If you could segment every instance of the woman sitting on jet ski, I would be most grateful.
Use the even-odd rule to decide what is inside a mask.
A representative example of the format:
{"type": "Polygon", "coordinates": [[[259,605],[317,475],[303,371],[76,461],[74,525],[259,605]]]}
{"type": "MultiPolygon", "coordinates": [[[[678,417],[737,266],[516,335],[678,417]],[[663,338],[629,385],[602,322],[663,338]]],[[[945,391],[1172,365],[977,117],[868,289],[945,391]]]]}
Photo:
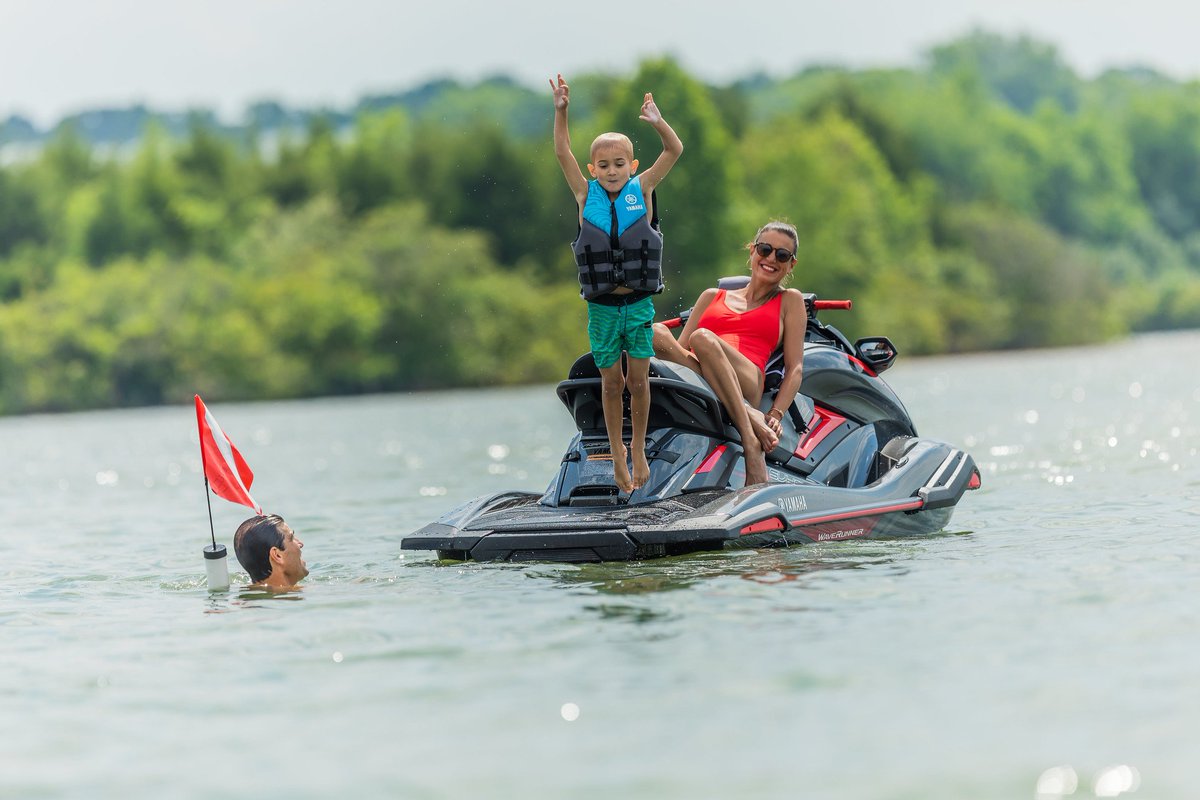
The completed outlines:
{"type": "Polygon", "coordinates": [[[749,247],[750,282],[743,288],[729,290],[709,288],[699,296],[677,340],[663,323],[654,324],[653,348],[657,357],[694,369],[712,387],[740,434],[744,450],[746,485],[767,482],[765,453],[775,448],[782,430],[781,419],[791,405],[801,385],[804,340],[808,317],[801,291],[784,287],[795,266],[798,235],[794,226],[774,220],[761,227],[749,247]],[[764,389],[764,369],[771,355],[782,344],[784,355],[784,377],[771,407],[765,415],[758,409],[764,389]]]}

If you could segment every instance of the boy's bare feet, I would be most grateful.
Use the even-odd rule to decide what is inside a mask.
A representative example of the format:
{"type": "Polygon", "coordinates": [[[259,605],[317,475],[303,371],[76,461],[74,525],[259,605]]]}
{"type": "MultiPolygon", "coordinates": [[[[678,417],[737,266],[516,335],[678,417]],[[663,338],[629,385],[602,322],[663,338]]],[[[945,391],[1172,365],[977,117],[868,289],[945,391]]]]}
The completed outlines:
{"type": "Polygon", "coordinates": [[[650,475],[650,468],[646,456],[644,448],[634,448],[632,462],[633,460],[632,484],[635,489],[643,487],[648,482],[650,475]]]}
{"type": "Polygon", "coordinates": [[[620,458],[613,454],[614,479],[620,491],[627,493],[631,493],[635,487],[627,464],[628,456],[628,449],[622,445],[620,458]]]}

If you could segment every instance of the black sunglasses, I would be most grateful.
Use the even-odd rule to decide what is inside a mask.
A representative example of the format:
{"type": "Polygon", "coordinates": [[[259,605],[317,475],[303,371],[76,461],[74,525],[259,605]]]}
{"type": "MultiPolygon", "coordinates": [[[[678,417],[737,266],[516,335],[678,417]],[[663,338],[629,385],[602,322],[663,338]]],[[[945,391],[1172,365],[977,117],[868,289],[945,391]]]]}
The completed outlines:
{"type": "Polygon", "coordinates": [[[753,246],[762,259],[768,257],[774,252],[779,263],[789,263],[795,256],[796,254],[784,248],[777,248],[764,242],[756,242],[753,246]]]}

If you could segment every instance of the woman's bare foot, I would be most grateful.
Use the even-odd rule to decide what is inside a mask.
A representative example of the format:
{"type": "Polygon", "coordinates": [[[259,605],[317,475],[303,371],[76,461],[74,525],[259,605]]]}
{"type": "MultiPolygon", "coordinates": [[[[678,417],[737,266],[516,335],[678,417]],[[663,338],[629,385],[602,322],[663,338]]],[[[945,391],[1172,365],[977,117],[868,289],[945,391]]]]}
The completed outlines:
{"type": "Polygon", "coordinates": [[[632,460],[633,464],[632,479],[632,485],[635,489],[643,487],[648,481],[650,477],[650,469],[645,452],[644,448],[635,448],[632,460]]]}
{"type": "Polygon", "coordinates": [[[746,408],[755,435],[764,451],[769,454],[778,444],[779,437],[767,424],[765,416],[761,411],[747,404],[746,408]]]}
{"type": "Polygon", "coordinates": [[[761,451],[757,451],[752,452],[747,449],[744,454],[745,470],[745,484],[748,486],[763,483],[767,483],[769,479],[766,466],[765,457],[761,451]]]}
{"type": "Polygon", "coordinates": [[[764,453],[755,437],[743,443],[743,458],[745,473],[745,485],[749,486],[754,484],[767,483],[768,477],[764,453]]]}

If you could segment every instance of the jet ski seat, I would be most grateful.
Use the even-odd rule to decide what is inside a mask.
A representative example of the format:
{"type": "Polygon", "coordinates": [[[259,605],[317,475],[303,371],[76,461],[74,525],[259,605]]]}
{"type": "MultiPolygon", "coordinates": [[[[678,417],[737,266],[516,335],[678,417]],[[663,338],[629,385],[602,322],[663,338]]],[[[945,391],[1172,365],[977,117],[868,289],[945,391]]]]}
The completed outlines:
{"type": "MultiPolygon", "coordinates": [[[[648,430],[673,427],[740,441],[737,431],[725,421],[723,410],[714,392],[700,376],[686,368],[653,357],[650,362],[651,407],[648,422],[648,430]]],[[[601,381],[599,372],[590,353],[586,353],[577,359],[569,371],[568,378],[558,385],[557,392],[560,399],[572,414],[578,430],[586,436],[607,437],[603,415],[601,381]]],[[[628,401],[626,396],[625,418],[629,417],[628,401]]]]}

